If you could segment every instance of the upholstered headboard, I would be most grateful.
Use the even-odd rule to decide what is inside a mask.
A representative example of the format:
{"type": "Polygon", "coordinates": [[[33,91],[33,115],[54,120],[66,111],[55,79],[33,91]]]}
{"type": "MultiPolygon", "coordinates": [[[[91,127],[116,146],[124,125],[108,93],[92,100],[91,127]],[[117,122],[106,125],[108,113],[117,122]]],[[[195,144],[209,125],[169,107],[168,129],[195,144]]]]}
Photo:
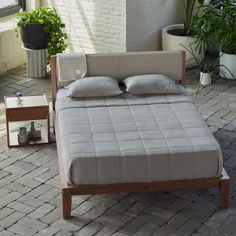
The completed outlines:
{"type": "Polygon", "coordinates": [[[122,80],[129,76],[134,75],[148,74],[155,73],[160,73],[168,75],[173,78],[177,80],[182,80],[182,52],[170,52],[156,51],[154,52],[135,52],[131,53],[107,54],[91,54],[86,56],[87,60],[88,76],[103,75],[108,75],[113,77],[119,80],[122,80]]]}
{"type": "MultiPolygon", "coordinates": [[[[97,76],[102,75],[111,76],[115,78],[120,81],[131,75],[151,74],[156,73],[161,73],[169,76],[177,81],[178,83],[185,84],[185,65],[186,57],[184,51],[153,51],[149,52],[135,52],[125,53],[103,54],[86,54],[87,70],[87,76],[97,76]]],[[[53,104],[55,103],[58,86],[62,86],[61,85],[57,78],[56,71],[56,56],[51,57],[51,71],[52,93],[53,104]]]]}

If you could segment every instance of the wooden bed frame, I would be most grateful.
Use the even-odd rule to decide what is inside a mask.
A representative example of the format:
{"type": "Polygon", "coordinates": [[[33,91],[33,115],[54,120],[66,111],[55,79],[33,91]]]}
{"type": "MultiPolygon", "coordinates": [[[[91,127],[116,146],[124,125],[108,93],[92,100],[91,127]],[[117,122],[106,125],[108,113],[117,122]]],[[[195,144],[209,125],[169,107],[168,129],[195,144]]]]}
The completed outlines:
{"type": "MultiPolygon", "coordinates": [[[[229,198],[229,191],[230,181],[229,177],[224,169],[223,169],[221,177],[204,178],[200,179],[186,180],[162,181],[145,183],[126,183],[118,184],[96,185],[69,185],[66,180],[64,172],[64,168],[61,156],[60,149],[57,142],[58,157],[61,183],[62,197],[62,214],[64,219],[69,219],[71,215],[72,196],[76,195],[97,194],[113,193],[128,192],[138,192],[161,191],[180,190],[191,189],[208,188],[215,187],[219,189],[219,208],[223,209],[228,208],[229,198]]],[[[55,109],[56,95],[58,88],[57,84],[56,69],[56,56],[51,56],[51,81],[52,97],[53,109],[55,109]]],[[[183,67],[182,70],[182,77],[179,83],[184,85],[186,77],[185,70],[185,52],[182,52],[183,67]]],[[[56,141],[59,136],[59,131],[56,124],[54,116],[54,129],[56,136],[56,141]]]]}

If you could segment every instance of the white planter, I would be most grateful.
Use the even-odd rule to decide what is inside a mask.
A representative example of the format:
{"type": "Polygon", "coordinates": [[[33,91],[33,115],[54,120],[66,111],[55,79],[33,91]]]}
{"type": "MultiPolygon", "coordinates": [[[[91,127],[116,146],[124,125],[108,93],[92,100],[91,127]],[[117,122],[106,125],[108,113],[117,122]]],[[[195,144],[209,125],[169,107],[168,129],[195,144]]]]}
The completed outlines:
{"type": "Polygon", "coordinates": [[[211,84],[211,73],[208,73],[200,72],[200,84],[205,86],[211,84]]]}
{"type": "Polygon", "coordinates": [[[211,0],[204,0],[204,5],[209,5],[211,2],[211,0]]]}
{"type": "MultiPolygon", "coordinates": [[[[168,31],[175,29],[183,29],[185,25],[181,24],[174,24],[176,25],[171,25],[166,27],[162,29],[162,49],[167,51],[171,51],[182,50],[186,51],[186,55],[187,67],[195,66],[196,64],[196,62],[193,57],[191,53],[190,53],[183,47],[190,48],[190,44],[193,50],[195,50],[196,46],[196,42],[195,44],[196,39],[192,37],[188,36],[179,36],[168,33],[168,31]],[[184,45],[184,47],[183,46],[181,45],[184,45]]],[[[202,55],[198,53],[196,53],[196,57],[200,59],[201,59],[202,55]]]]}
{"type": "Polygon", "coordinates": [[[221,53],[220,61],[220,65],[224,65],[226,67],[221,66],[220,69],[220,76],[227,79],[236,79],[236,55],[234,54],[223,54],[221,53]]]}

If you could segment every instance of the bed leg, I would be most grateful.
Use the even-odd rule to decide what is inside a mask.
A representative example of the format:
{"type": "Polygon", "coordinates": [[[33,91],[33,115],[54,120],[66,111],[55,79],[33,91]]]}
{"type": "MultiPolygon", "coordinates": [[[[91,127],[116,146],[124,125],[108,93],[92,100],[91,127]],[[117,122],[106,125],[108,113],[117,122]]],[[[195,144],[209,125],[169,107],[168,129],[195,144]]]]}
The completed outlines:
{"type": "Polygon", "coordinates": [[[224,169],[223,169],[220,183],[219,184],[219,208],[224,209],[228,208],[229,202],[229,195],[230,181],[229,177],[224,169]]]}
{"type": "Polygon", "coordinates": [[[62,211],[63,219],[69,219],[71,216],[71,208],[72,200],[72,196],[70,191],[67,190],[69,189],[62,189],[62,211]]]}

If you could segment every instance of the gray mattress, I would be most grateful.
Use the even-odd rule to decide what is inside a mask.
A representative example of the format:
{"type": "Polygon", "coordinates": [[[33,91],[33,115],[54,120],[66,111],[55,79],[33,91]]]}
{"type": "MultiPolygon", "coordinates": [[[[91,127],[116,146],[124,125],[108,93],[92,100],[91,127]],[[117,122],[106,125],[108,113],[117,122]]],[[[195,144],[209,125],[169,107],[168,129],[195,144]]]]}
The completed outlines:
{"type": "Polygon", "coordinates": [[[161,181],[166,180],[176,180],[202,178],[220,176],[222,169],[222,156],[220,147],[189,97],[185,95],[134,96],[127,93],[116,97],[81,99],[73,99],[64,96],[65,92],[60,91],[56,104],[56,123],[59,133],[58,142],[64,165],[66,179],[69,184],[78,184],[82,185],[161,181]]]}

